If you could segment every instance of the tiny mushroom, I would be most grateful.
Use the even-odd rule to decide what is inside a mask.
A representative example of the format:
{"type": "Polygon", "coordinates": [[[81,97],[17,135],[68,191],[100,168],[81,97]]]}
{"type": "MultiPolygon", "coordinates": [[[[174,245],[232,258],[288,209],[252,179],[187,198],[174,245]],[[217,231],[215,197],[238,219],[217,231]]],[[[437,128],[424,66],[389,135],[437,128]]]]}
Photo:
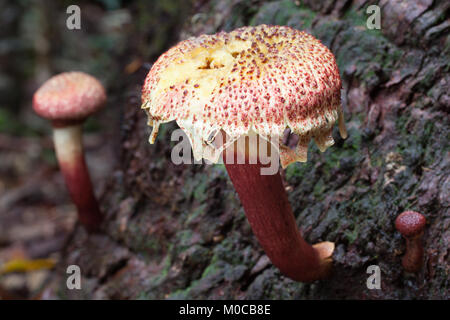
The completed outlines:
{"type": "Polygon", "coordinates": [[[402,264],[405,270],[412,273],[418,272],[421,268],[423,263],[423,255],[424,253],[422,243],[423,232],[426,224],[426,219],[422,214],[412,211],[405,211],[398,216],[395,221],[396,229],[402,234],[406,241],[406,252],[402,259],[402,264]]]}
{"type": "Polygon", "coordinates": [[[341,137],[347,137],[340,100],[341,82],[334,55],[319,41],[309,34],[288,27],[260,25],[255,27],[243,27],[228,33],[222,32],[212,35],[203,35],[183,41],[163,54],[153,66],[146,78],[142,91],[142,106],[153,129],[150,138],[150,144],[154,142],[160,124],[175,120],[188,137],[196,160],[203,158],[216,163],[221,155],[229,175],[238,194],[252,229],[261,245],[272,262],[283,274],[296,281],[309,282],[326,277],[331,270],[334,242],[322,242],[311,246],[302,237],[299,231],[278,170],[272,174],[261,173],[267,166],[262,154],[261,141],[266,141],[266,153],[279,156],[283,167],[297,161],[306,162],[309,141],[313,139],[323,153],[333,143],[332,132],[334,125],[338,121],[341,137]],[[282,136],[288,128],[299,137],[297,147],[292,149],[283,144],[282,136]],[[240,140],[249,141],[256,136],[259,142],[239,147],[240,140]],[[234,160],[242,156],[246,161],[234,160]]]}
{"type": "Polygon", "coordinates": [[[82,139],[82,124],[86,118],[104,106],[106,99],[106,94],[103,86],[97,79],[85,73],[79,72],[66,72],[55,76],[46,81],[35,93],[33,99],[33,109],[39,116],[48,119],[52,122],[55,149],[58,161],[71,197],[77,209],[80,222],[91,232],[97,231],[102,220],[102,216],[93,189],[88,169],[85,162],[82,139]]]}

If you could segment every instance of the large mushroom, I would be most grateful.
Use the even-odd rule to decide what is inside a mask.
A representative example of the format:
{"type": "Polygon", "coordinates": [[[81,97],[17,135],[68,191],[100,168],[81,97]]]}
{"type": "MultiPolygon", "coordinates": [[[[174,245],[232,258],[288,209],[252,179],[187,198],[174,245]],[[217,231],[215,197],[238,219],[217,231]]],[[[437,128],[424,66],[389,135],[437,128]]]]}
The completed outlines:
{"type": "Polygon", "coordinates": [[[213,35],[203,35],[183,41],[163,54],[155,63],[146,78],[142,91],[142,107],[148,115],[149,124],[153,127],[149,143],[154,142],[160,124],[174,120],[187,135],[191,143],[195,159],[206,159],[216,163],[224,149],[223,158],[226,168],[240,199],[253,231],[273,264],[285,275],[297,281],[309,282],[326,277],[331,269],[334,242],[323,242],[312,246],[306,243],[299,231],[278,170],[273,174],[265,174],[260,171],[266,167],[261,158],[260,141],[271,141],[265,148],[268,153],[278,152],[283,167],[297,161],[306,162],[309,141],[313,139],[323,153],[333,143],[332,132],[334,124],[338,121],[341,136],[345,138],[346,134],[340,100],[341,81],[334,56],[320,41],[308,34],[288,27],[263,25],[255,27],[244,27],[228,33],[223,32],[213,35]],[[288,128],[299,137],[296,148],[292,149],[282,144],[279,148],[274,148],[288,128]],[[260,138],[253,146],[239,147],[239,140],[249,140],[256,135],[260,138]],[[243,155],[246,161],[241,163],[231,160],[243,155]],[[258,161],[250,161],[254,155],[258,161]]]}
{"type": "Polygon", "coordinates": [[[104,106],[106,99],[106,94],[103,86],[97,79],[85,73],[79,72],[66,72],[55,76],[46,81],[35,93],[33,99],[33,110],[42,117],[51,120],[53,128],[53,137],[57,158],[72,200],[77,208],[79,220],[90,232],[97,231],[102,220],[102,216],[93,189],[88,169],[85,162],[82,138],[82,124],[86,118],[104,106]]]}

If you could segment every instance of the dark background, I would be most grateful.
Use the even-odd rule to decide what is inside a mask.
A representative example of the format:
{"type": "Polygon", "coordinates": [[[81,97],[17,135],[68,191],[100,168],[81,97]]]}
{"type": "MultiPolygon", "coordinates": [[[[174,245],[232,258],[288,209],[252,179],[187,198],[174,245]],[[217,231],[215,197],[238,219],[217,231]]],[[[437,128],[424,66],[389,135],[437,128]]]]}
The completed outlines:
{"type": "Polygon", "coordinates": [[[169,298],[356,299],[448,299],[450,166],[449,157],[449,110],[450,26],[448,1],[426,0],[384,1],[342,0],[308,1],[218,0],[90,1],[0,0],[0,266],[15,259],[47,259],[57,264],[50,270],[38,267],[33,271],[0,273],[0,297],[46,298],[159,299],[169,298]],[[155,145],[149,145],[145,114],[140,109],[140,89],[146,74],[157,57],[175,43],[190,36],[262,23],[286,25],[310,32],[330,48],[336,56],[344,85],[343,102],[349,136],[322,154],[311,144],[308,164],[295,163],[282,172],[298,223],[306,239],[311,242],[327,240],[337,242],[334,273],[330,279],[310,284],[296,283],[283,277],[268,261],[252,234],[233,188],[222,166],[175,166],[170,161],[170,134],[175,124],[164,125],[155,145]],[[67,195],[54,155],[48,122],[37,117],[31,108],[32,93],[51,75],[70,70],[85,71],[99,78],[108,90],[108,107],[85,123],[87,159],[106,219],[101,235],[88,237],[76,224],[76,212],[67,195]],[[424,237],[425,261],[423,269],[416,275],[403,273],[400,262],[405,243],[394,227],[395,216],[407,209],[419,211],[426,216],[428,223],[424,237]],[[77,292],[65,290],[65,268],[72,263],[83,269],[83,290],[77,292]],[[365,7],[377,3],[381,6],[382,30],[367,30],[365,7]],[[374,263],[382,269],[382,290],[368,290],[366,268],[374,263]],[[66,7],[75,3],[81,7],[81,30],[67,30],[66,7]]]}

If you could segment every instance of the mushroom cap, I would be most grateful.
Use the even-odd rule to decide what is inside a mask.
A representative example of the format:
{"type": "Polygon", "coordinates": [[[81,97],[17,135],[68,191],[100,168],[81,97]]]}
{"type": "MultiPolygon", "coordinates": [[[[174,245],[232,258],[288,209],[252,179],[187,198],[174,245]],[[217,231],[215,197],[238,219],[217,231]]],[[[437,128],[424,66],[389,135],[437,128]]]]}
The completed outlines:
{"type": "Polygon", "coordinates": [[[102,108],[106,100],[106,95],[105,90],[101,83],[94,77],[82,72],[65,72],[52,77],[46,81],[35,93],[33,99],[33,108],[38,115],[53,121],[66,121],[83,120],[90,115],[102,108]]]}
{"type": "Polygon", "coordinates": [[[335,122],[339,120],[341,136],[346,137],[340,98],[341,82],[335,58],[328,48],[315,38],[307,33],[283,26],[260,25],[255,27],[242,27],[229,33],[223,32],[212,35],[203,35],[183,41],[160,56],[146,77],[142,92],[142,107],[146,112],[153,131],[150,137],[150,143],[154,142],[160,124],[174,120],[189,137],[196,159],[205,158],[216,163],[218,153],[205,149],[214,148],[209,142],[220,131],[227,133],[227,143],[219,147],[219,152],[242,136],[248,134],[251,130],[263,137],[282,137],[286,127],[301,137],[294,151],[281,144],[280,151],[281,162],[283,166],[296,161],[306,161],[307,147],[312,137],[322,152],[334,143],[331,133],[335,122]]]}
{"type": "Polygon", "coordinates": [[[396,218],[395,223],[396,228],[403,236],[408,237],[413,237],[421,234],[426,224],[426,220],[424,216],[418,212],[410,211],[405,211],[396,218]]]}

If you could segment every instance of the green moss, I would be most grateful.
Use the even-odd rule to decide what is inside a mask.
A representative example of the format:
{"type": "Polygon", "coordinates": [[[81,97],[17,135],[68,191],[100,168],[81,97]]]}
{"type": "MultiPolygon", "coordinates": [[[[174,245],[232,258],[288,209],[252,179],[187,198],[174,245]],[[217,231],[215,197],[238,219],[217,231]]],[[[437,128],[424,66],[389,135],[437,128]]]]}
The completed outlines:
{"type": "Polygon", "coordinates": [[[405,135],[407,132],[407,127],[406,125],[410,117],[410,112],[407,112],[407,111],[403,113],[398,117],[396,119],[396,124],[395,122],[396,128],[396,130],[402,134],[403,135],[405,135]]]}
{"type": "Polygon", "coordinates": [[[316,18],[316,13],[310,10],[302,9],[300,9],[295,12],[292,15],[287,22],[287,25],[291,27],[295,28],[299,30],[308,30],[312,28],[312,21],[313,23],[315,16],[316,18]]]}
{"type": "Polygon", "coordinates": [[[170,255],[166,255],[165,259],[164,260],[164,267],[159,274],[158,274],[154,276],[150,279],[150,286],[153,287],[161,285],[167,277],[168,274],[171,266],[171,260],[170,255]]]}
{"type": "Polygon", "coordinates": [[[410,113],[405,113],[396,120],[396,129],[399,133],[399,137],[396,149],[397,152],[403,157],[405,164],[411,167],[422,166],[431,166],[436,160],[443,156],[448,149],[449,134],[441,134],[434,124],[434,120],[430,120],[426,121],[413,118],[410,113]],[[415,134],[410,134],[412,130],[415,134]]]}
{"type": "MultiPolygon", "coordinates": [[[[343,31],[339,33],[335,40],[339,42],[338,50],[335,53],[339,68],[344,71],[350,67],[355,68],[355,75],[361,80],[367,84],[369,88],[374,87],[387,79],[402,55],[404,52],[392,44],[377,31],[369,30],[367,28],[356,25],[351,26],[336,22],[331,21],[325,23],[318,28],[317,33],[320,39],[335,38],[334,30],[341,27],[343,31]]],[[[356,22],[360,21],[356,18],[356,22]]]]}
{"type": "Polygon", "coordinates": [[[213,164],[213,170],[216,175],[219,176],[224,177],[222,178],[228,177],[228,174],[225,165],[223,163],[213,164]]]}
{"type": "Polygon", "coordinates": [[[304,171],[300,166],[302,165],[298,163],[293,163],[286,168],[286,180],[289,182],[293,182],[294,179],[301,179],[303,175],[304,171]]]}
{"type": "Polygon", "coordinates": [[[188,216],[186,220],[186,224],[189,224],[198,217],[204,214],[205,214],[205,210],[207,207],[207,205],[206,204],[202,204],[194,209],[192,212],[188,213],[188,216]]]}
{"type": "Polygon", "coordinates": [[[219,263],[221,261],[228,263],[226,264],[236,265],[242,263],[242,254],[236,247],[239,242],[239,234],[232,233],[227,236],[221,243],[214,248],[213,252],[213,256],[210,263],[211,264],[219,263]]]}
{"type": "Polygon", "coordinates": [[[326,19],[328,20],[319,20],[319,22],[314,28],[311,33],[317,38],[321,40],[326,46],[331,47],[332,42],[336,39],[336,36],[338,33],[343,27],[344,26],[342,22],[338,20],[330,19],[326,19]]]}
{"type": "Polygon", "coordinates": [[[193,191],[193,193],[194,199],[195,199],[200,202],[202,202],[206,200],[207,198],[207,188],[208,180],[205,176],[201,176],[204,178],[201,178],[199,183],[196,185],[193,191]]]}
{"type": "Polygon", "coordinates": [[[350,231],[346,231],[344,234],[345,237],[349,244],[353,244],[355,242],[358,237],[358,230],[356,227],[354,230],[350,231]]]}
{"type": "Polygon", "coordinates": [[[360,152],[362,145],[362,137],[360,131],[352,128],[347,132],[349,132],[349,136],[344,142],[342,146],[334,146],[328,149],[325,153],[325,161],[323,167],[323,171],[325,174],[326,181],[327,180],[331,179],[334,171],[340,169],[342,164],[342,161],[346,161],[346,164],[352,166],[359,161],[362,156],[360,152]]]}
{"type": "Polygon", "coordinates": [[[160,247],[160,245],[159,241],[153,238],[147,238],[144,243],[143,247],[144,251],[145,249],[149,249],[153,251],[157,251],[160,247]]]}
{"type": "Polygon", "coordinates": [[[352,21],[352,24],[356,26],[361,26],[366,27],[367,18],[364,13],[366,12],[366,8],[359,10],[350,10],[346,11],[343,17],[345,20],[352,21]]]}
{"type": "Polygon", "coordinates": [[[129,221],[126,233],[124,240],[129,247],[136,251],[140,252],[144,257],[148,257],[151,255],[155,255],[160,254],[164,246],[160,241],[160,240],[157,236],[148,233],[148,220],[143,216],[139,216],[138,218],[133,220],[129,221]]]}
{"type": "Polygon", "coordinates": [[[436,77],[436,73],[434,68],[428,68],[426,72],[424,77],[420,80],[419,84],[419,88],[420,87],[428,88],[432,86],[436,77]]]}
{"type": "MultiPolygon", "coordinates": [[[[168,299],[173,300],[185,300],[189,298],[189,293],[191,289],[191,287],[189,287],[185,289],[179,289],[169,294],[170,295],[166,298],[168,299]]],[[[192,285],[195,285],[196,283],[197,282],[193,282],[192,285]]]]}
{"type": "Polygon", "coordinates": [[[319,201],[323,199],[325,195],[324,189],[325,191],[325,185],[323,179],[321,179],[315,183],[314,186],[313,190],[313,194],[319,201]]]}
{"type": "Polygon", "coordinates": [[[178,232],[176,238],[176,242],[179,248],[187,248],[189,247],[193,244],[192,241],[193,232],[190,230],[181,230],[183,231],[178,232]]]}
{"type": "Polygon", "coordinates": [[[210,181],[210,177],[206,175],[195,175],[187,177],[184,182],[183,189],[184,198],[190,199],[191,197],[200,203],[204,202],[207,198],[207,186],[210,181]]]}

